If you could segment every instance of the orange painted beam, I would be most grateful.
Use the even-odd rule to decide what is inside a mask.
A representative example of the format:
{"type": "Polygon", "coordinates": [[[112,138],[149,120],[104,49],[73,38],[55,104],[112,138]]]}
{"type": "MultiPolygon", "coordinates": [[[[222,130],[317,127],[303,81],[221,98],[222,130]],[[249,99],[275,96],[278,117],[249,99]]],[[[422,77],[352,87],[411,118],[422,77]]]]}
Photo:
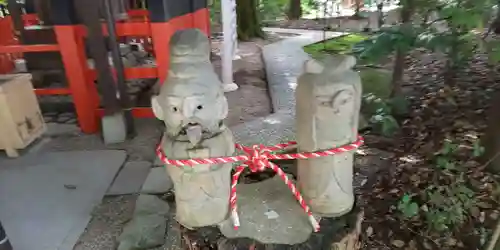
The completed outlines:
{"type": "MultiPolygon", "coordinates": [[[[147,22],[132,22],[128,23],[116,23],[117,36],[149,36],[151,35],[151,31],[150,24],[147,22]]],[[[78,31],[81,36],[85,37],[87,36],[87,32],[86,28],[82,26],[78,26],[78,31]]],[[[105,25],[104,23],[102,28],[105,35],[108,35],[106,24],[105,25]]]]}
{"type": "Polygon", "coordinates": [[[133,10],[128,10],[127,13],[129,16],[130,17],[148,17],[149,15],[149,13],[147,9],[131,9],[133,10]]]}
{"type": "Polygon", "coordinates": [[[67,78],[81,130],[85,133],[93,134],[99,132],[99,122],[95,112],[99,104],[97,101],[97,91],[94,85],[92,88],[88,83],[89,81],[86,74],[87,62],[84,52],[84,47],[80,36],[78,39],[77,31],[74,25],[57,25],[53,27],[56,34],[58,44],[60,45],[61,51],[60,51],[65,70],[66,78],[67,78]]]}
{"type": "MultiPolygon", "coordinates": [[[[116,23],[116,28],[118,37],[119,36],[150,36],[151,34],[150,24],[146,22],[141,22],[143,23],[137,22],[133,22],[129,23],[116,23]]],[[[104,29],[107,35],[107,29],[104,29]]]]}
{"type": "Polygon", "coordinates": [[[36,96],[37,95],[70,95],[71,93],[70,89],[68,88],[44,88],[40,89],[35,89],[36,96]]]}
{"type": "MultiPolygon", "coordinates": [[[[134,67],[130,68],[125,68],[125,78],[128,79],[135,79],[148,78],[146,79],[153,78],[157,78],[158,76],[158,72],[156,67],[134,67]]],[[[89,69],[87,74],[89,78],[95,80],[97,77],[97,73],[94,69],[89,69]]],[[[114,71],[114,68],[110,69],[114,71]]]]}
{"type": "Polygon", "coordinates": [[[55,44],[43,44],[39,45],[18,45],[0,46],[0,54],[9,53],[15,53],[34,52],[42,52],[55,51],[59,51],[59,46],[55,44]]]}
{"type": "MultiPolygon", "coordinates": [[[[153,118],[155,117],[153,112],[151,108],[147,107],[135,107],[133,108],[132,109],[132,116],[136,118],[153,118]]],[[[99,117],[103,117],[104,115],[104,110],[102,109],[98,109],[97,112],[97,116],[99,117]]]]}

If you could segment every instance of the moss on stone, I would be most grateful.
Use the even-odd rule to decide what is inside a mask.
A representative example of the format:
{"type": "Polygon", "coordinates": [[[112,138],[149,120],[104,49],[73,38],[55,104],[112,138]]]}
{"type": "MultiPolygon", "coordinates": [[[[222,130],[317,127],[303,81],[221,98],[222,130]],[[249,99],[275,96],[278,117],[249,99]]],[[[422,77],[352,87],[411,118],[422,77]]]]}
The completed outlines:
{"type": "Polygon", "coordinates": [[[329,39],[316,43],[308,45],[304,47],[304,51],[309,54],[314,58],[320,57],[325,54],[349,54],[354,46],[356,44],[360,42],[369,38],[369,35],[360,33],[351,33],[353,34],[344,35],[329,39]]]}

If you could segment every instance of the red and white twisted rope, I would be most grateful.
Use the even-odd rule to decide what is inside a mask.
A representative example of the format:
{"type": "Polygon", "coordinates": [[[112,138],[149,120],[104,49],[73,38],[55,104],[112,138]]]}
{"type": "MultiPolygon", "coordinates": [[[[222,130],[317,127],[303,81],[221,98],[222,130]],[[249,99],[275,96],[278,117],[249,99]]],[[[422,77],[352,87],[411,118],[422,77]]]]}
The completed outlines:
{"type": "Polygon", "coordinates": [[[360,147],[364,142],[363,137],[359,136],[355,142],[339,147],[321,151],[312,152],[281,154],[271,154],[271,152],[281,150],[296,144],[296,142],[291,142],[279,144],[272,146],[255,145],[251,148],[236,144],[236,148],[244,152],[246,154],[234,156],[205,158],[185,159],[173,160],[175,159],[167,159],[161,148],[161,144],[156,148],[157,155],[164,164],[179,166],[192,166],[206,164],[234,163],[242,160],[244,163],[236,168],[232,180],[231,187],[230,200],[231,216],[236,230],[240,225],[236,202],[237,198],[236,191],[236,187],[239,177],[247,166],[253,172],[258,172],[262,171],[266,168],[271,168],[284,182],[289,188],[296,198],[303,210],[308,216],[309,220],[315,231],[319,231],[319,224],[313,216],[308,205],[307,205],[302,196],[294,184],[283,171],[275,164],[268,160],[301,159],[308,159],[334,155],[354,150],[360,147]]]}

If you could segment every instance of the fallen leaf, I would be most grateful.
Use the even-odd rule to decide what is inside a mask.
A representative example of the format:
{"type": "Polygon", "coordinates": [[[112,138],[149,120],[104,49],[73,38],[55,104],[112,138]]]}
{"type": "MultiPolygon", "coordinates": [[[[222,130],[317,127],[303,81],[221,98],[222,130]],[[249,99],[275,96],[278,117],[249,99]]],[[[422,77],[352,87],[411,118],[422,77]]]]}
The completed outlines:
{"type": "Polygon", "coordinates": [[[390,189],[389,193],[394,194],[398,193],[400,191],[396,188],[395,188],[391,190],[390,189]]]}
{"type": "Polygon", "coordinates": [[[426,240],[424,240],[423,244],[425,249],[430,249],[428,250],[432,249],[432,245],[426,240]]]}
{"type": "Polygon", "coordinates": [[[428,212],[429,210],[427,205],[425,204],[421,206],[421,210],[425,212],[428,212]]]}
{"type": "Polygon", "coordinates": [[[367,228],[366,231],[367,236],[370,237],[372,234],[373,236],[373,226],[372,228],[371,226],[367,228]]]}
{"type": "Polygon", "coordinates": [[[405,242],[400,240],[393,240],[391,243],[392,245],[396,247],[401,248],[405,245],[405,242]]]}
{"type": "Polygon", "coordinates": [[[493,211],[489,216],[492,220],[497,220],[499,216],[499,215],[497,211],[493,211]]]}
{"type": "Polygon", "coordinates": [[[480,216],[480,212],[479,208],[475,207],[472,207],[470,210],[471,215],[476,218],[478,218],[480,216]]]}
{"type": "Polygon", "coordinates": [[[451,237],[450,236],[447,240],[446,244],[449,246],[455,246],[457,244],[457,240],[451,237]]]}
{"type": "Polygon", "coordinates": [[[478,207],[488,209],[492,208],[492,205],[488,203],[484,202],[478,202],[477,205],[478,207]]]}
{"type": "Polygon", "coordinates": [[[360,186],[364,186],[367,182],[367,179],[363,179],[360,185],[360,186]]]}

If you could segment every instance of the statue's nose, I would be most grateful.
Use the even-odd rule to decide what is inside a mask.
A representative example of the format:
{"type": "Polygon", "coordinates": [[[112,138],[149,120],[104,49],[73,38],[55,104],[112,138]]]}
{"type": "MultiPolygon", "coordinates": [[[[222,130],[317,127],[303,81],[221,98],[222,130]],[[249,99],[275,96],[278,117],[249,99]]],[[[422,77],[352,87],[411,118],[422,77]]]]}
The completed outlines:
{"type": "Polygon", "coordinates": [[[196,107],[196,103],[193,102],[189,100],[186,100],[183,104],[183,106],[182,113],[185,118],[192,118],[194,116],[194,112],[196,107]]]}

